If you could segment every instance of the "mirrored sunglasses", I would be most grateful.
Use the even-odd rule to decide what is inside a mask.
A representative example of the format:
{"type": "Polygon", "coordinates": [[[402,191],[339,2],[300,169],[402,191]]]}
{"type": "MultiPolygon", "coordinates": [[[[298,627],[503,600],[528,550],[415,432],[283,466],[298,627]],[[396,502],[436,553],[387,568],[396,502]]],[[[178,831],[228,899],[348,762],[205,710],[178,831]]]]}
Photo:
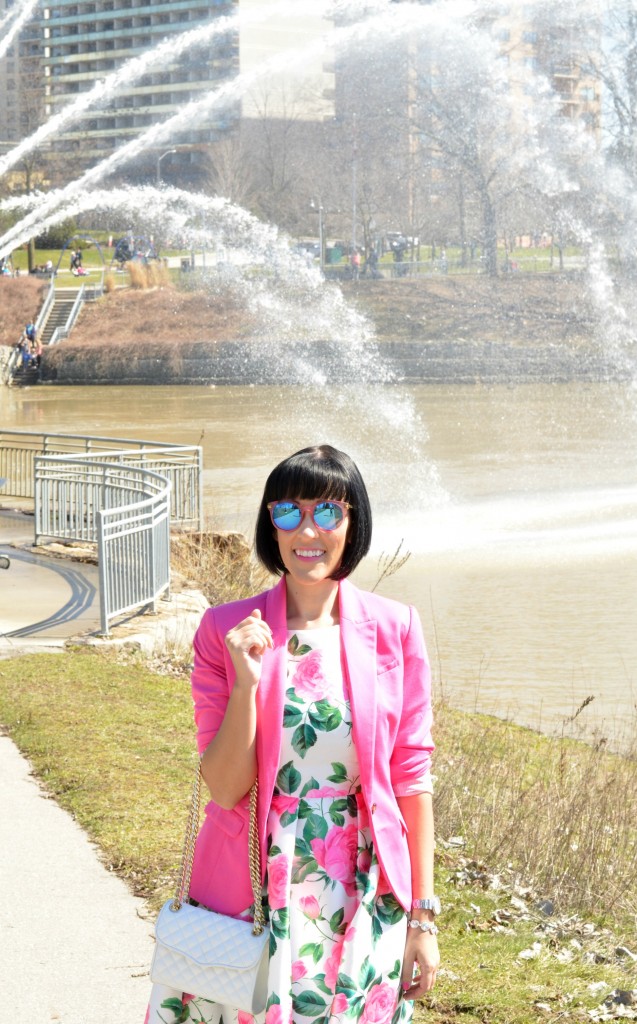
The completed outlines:
{"type": "Polygon", "coordinates": [[[347,514],[347,510],[353,507],[350,503],[328,499],[324,499],[304,505],[290,499],[267,503],[273,525],[278,529],[288,532],[297,529],[300,525],[306,511],[310,511],[315,526],[320,530],[329,532],[337,528],[343,521],[347,514]]]}

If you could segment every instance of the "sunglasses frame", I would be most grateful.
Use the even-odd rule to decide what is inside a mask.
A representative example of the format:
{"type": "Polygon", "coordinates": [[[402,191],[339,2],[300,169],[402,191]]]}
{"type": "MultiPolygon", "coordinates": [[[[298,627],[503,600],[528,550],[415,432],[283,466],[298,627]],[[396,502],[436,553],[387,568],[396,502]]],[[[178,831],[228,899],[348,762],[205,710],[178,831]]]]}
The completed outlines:
{"type": "Polygon", "coordinates": [[[328,498],[321,498],[307,504],[302,504],[294,499],[281,499],[267,503],[271,520],[276,529],[286,533],[290,533],[299,528],[302,524],[304,515],[307,510],[311,511],[312,521],[315,527],[322,532],[332,533],[345,521],[348,511],[354,507],[354,506],[347,502],[328,498]],[[321,527],[316,521],[314,514],[318,505],[328,503],[338,506],[343,511],[343,519],[332,528],[321,527]],[[288,503],[297,507],[301,515],[301,518],[298,524],[287,530],[275,522],[273,512],[276,505],[288,503]]]}

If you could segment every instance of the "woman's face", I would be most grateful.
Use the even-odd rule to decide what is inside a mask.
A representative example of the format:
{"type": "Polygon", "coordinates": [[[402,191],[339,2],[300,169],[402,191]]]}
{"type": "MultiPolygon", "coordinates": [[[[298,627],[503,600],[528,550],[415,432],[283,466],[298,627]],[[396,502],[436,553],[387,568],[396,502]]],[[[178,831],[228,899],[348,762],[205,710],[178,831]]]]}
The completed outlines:
{"type": "Polygon", "coordinates": [[[345,516],[343,520],[335,529],[330,531],[320,530],[313,521],[311,507],[315,503],[310,499],[295,499],[303,509],[301,524],[294,530],[288,532],[276,529],[276,536],[282,561],[290,577],[301,585],[314,585],[328,579],[340,566],[347,541],[349,526],[349,515],[345,516]]]}

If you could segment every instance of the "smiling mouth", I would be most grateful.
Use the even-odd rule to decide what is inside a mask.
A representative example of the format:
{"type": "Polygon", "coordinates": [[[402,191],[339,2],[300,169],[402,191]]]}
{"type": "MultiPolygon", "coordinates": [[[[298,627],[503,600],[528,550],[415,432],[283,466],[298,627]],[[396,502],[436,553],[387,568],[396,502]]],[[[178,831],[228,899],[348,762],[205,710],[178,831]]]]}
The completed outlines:
{"type": "Polygon", "coordinates": [[[295,549],[295,555],[300,558],[303,559],[317,558],[322,556],[324,553],[324,551],[319,549],[295,549]]]}

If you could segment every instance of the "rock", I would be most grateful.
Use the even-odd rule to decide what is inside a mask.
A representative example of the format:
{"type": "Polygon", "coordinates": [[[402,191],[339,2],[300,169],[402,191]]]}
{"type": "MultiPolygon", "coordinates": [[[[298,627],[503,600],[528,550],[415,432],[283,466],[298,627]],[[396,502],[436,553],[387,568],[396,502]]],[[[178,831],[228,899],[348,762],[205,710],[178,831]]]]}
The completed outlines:
{"type": "Polygon", "coordinates": [[[549,899],[542,899],[535,904],[535,909],[539,912],[546,916],[552,916],[555,912],[555,906],[553,902],[549,899]]]}

